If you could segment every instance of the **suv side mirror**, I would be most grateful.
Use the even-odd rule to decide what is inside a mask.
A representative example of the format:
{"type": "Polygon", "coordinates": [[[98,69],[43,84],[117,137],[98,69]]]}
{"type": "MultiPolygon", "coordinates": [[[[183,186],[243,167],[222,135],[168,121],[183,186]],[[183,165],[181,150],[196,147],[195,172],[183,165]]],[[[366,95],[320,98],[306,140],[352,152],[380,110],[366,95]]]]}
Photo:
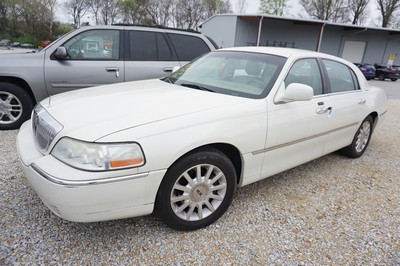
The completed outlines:
{"type": "Polygon", "coordinates": [[[307,85],[299,83],[290,83],[286,88],[280,96],[274,101],[277,103],[285,103],[295,101],[308,101],[312,99],[314,95],[313,88],[307,85]]]}
{"type": "Polygon", "coordinates": [[[56,59],[67,59],[68,57],[68,53],[66,48],[62,46],[61,46],[57,48],[54,55],[56,59]]]}

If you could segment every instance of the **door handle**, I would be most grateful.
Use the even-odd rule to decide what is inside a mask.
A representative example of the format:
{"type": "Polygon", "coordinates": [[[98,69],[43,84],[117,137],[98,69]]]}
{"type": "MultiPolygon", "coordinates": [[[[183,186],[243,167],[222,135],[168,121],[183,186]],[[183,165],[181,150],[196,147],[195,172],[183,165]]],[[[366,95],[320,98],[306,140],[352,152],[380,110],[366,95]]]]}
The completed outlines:
{"type": "Polygon", "coordinates": [[[115,72],[115,75],[118,79],[119,75],[119,68],[113,67],[107,67],[106,70],[108,72],[115,72]]]}
{"type": "Polygon", "coordinates": [[[162,69],[164,70],[162,71],[167,72],[172,72],[173,71],[173,67],[166,67],[162,69]]]}
{"type": "Polygon", "coordinates": [[[322,107],[318,107],[316,110],[316,113],[319,114],[324,114],[328,112],[331,113],[333,108],[331,107],[325,107],[327,108],[322,107]]]}
{"type": "Polygon", "coordinates": [[[359,99],[358,102],[358,104],[365,104],[366,102],[366,100],[364,99],[359,99]]]}

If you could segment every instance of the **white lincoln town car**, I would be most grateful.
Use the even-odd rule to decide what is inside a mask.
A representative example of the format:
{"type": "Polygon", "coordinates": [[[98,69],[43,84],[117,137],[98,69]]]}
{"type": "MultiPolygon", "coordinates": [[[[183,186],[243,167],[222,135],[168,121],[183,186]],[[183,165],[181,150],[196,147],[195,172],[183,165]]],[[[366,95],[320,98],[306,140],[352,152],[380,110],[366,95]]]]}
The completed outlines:
{"type": "Polygon", "coordinates": [[[165,78],[101,86],[60,94],[44,100],[35,107],[30,120],[23,124],[17,136],[18,153],[26,177],[45,205],[57,215],[69,221],[90,222],[147,215],[155,211],[165,224],[177,230],[195,230],[209,225],[221,217],[230,205],[236,188],[252,183],[338,150],[349,157],[357,158],[365,152],[376,124],[387,109],[387,97],[383,90],[369,85],[360,70],[353,64],[336,57],[320,53],[286,48],[248,47],[223,49],[204,55],[165,78]]]}

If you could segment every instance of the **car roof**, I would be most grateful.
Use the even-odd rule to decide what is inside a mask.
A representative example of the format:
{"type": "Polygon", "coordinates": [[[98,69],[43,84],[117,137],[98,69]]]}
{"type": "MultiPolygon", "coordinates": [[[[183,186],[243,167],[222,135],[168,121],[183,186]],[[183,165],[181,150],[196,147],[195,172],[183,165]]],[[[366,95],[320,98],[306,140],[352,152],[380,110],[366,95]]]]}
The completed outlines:
{"type": "Polygon", "coordinates": [[[326,57],[332,57],[334,56],[313,51],[305,50],[294,48],[273,47],[257,46],[248,46],[244,47],[237,47],[220,49],[220,50],[227,51],[236,51],[251,52],[260,53],[271,54],[287,58],[293,56],[293,55],[319,57],[323,56],[326,57]]]}

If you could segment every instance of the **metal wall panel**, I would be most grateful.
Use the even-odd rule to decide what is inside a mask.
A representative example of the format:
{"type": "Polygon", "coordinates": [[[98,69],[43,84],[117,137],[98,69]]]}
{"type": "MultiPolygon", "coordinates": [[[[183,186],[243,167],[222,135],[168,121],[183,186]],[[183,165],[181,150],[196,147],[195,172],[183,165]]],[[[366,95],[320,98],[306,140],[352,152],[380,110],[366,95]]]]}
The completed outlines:
{"type": "Polygon", "coordinates": [[[310,50],[316,50],[317,46],[320,29],[321,27],[318,25],[308,25],[298,24],[291,21],[273,19],[265,18],[263,21],[263,27],[261,35],[261,40],[260,45],[265,46],[279,46],[295,48],[310,50]]]}
{"type": "MultiPolygon", "coordinates": [[[[366,63],[387,63],[390,55],[396,55],[394,62],[395,65],[400,65],[400,31],[383,29],[365,28],[358,26],[336,24],[332,23],[326,22],[323,33],[319,51],[341,57],[346,41],[361,42],[365,43],[365,49],[362,61],[366,63]]],[[[262,27],[260,39],[260,46],[276,46],[291,47],[316,51],[323,21],[318,21],[295,19],[283,18],[271,16],[264,16],[262,23],[262,27]]],[[[219,46],[224,47],[256,45],[257,41],[259,24],[259,16],[240,16],[232,15],[216,15],[203,24],[202,32],[215,40],[219,46]]]]}
{"type": "Polygon", "coordinates": [[[235,36],[237,21],[237,16],[228,15],[226,16],[215,16],[211,19],[202,24],[201,30],[203,34],[208,36],[213,39],[220,48],[235,47],[235,36]]]}
{"type": "Polygon", "coordinates": [[[259,19],[258,17],[253,17],[249,19],[243,19],[239,17],[237,23],[236,35],[235,42],[235,46],[255,46],[257,42],[258,31],[259,19]]]}

